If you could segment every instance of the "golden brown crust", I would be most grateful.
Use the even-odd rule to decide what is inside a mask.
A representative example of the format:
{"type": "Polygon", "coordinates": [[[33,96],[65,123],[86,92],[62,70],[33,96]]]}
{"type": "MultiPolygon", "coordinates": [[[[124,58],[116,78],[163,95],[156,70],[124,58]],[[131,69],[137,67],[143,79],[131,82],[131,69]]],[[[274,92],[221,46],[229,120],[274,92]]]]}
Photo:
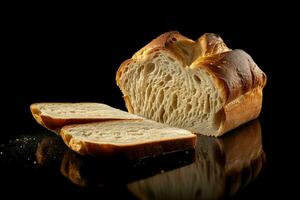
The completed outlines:
{"type": "Polygon", "coordinates": [[[185,138],[165,140],[152,142],[145,142],[122,145],[105,144],[89,142],[87,141],[78,140],[70,134],[66,134],[65,127],[61,130],[60,134],[63,140],[68,147],[80,154],[85,155],[97,156],[106,157],[124,157],[127,159],[136,159],[140,158],[153,156],[158,155],[164,153],[179,151],[190,149],[194,149],[196,144],[196,136],[188,136],[185,138]]]}
{"type": "Polygon", "coordinates": [[[197,55],[196,53],[195,60],[197,57],[206,57],[221,53],[226,52],[232,50],[228,48],[219,35],[211,33],[204,33],[197,41],[198,45],[196,45],[196,49],[197,55]]]}
{"type": "Polygon", "coordinates": [[[133,107],[132,107],[130,99],[128,95],[124,95],[123,98],[125,102],[125,104],[127,108],[129,113],[134,113],[133,107]]]}
{"type": "Polygon", "coordinates": [[[180,34],[180,33],[176,31],[172,31],[163,34],[153,40],[143,48],[133,55],[133,59],[139,57],[153,53],[156,49],[160,49],[158,50],[164,49],[174,51],[178,51],[177,54],[182,54],[182,58],[192,53],[192,49],[191,48],[195,43],[194,41],[180,34]]]}
{"type": "Polygon", "coordinates": [[[233,100],[253,89],[258,87],[263,88],[266,83],[266,76],[257,66],[252,59],[248,54],[241,50],[235,50],[207,57],[201,57],[193,63],[193,69],[205,69],[217,79],[217,81],[222,83],[222,89],[224,89],[225,97],[224,101],[228,103],[233,100]]]}
{"type": "Polygon", "coordinates": [[[142,60],[150,59],[158,52],[162,52],[167,53],[171,57],[182,63],[182,66],[192,68],[195,73],[199,70],[205,70],[213,79],[217,88],[220,92],[223,105],[219,113],[223,118],[222,125],[218,131],[218,136],[240,125],[257,117],[260,112],[262,104],[262,90],[266,83],[266,76],[247,53],[241,50],[230,50],[218,35],[210,33],[206,33],[196,41],[189,39],[177,32],[171,32],[165,33],[152,41],[147,45],[136,53],[132,58],[122,63],[117,73],[116,80],[118,85],[123,93],[127,108],[129,112],[134,113],[134,108],[132,108],[130,101],[130,97],[126,92],[120,81],[123,71],[132,63],[142,60]]]}
{"type": "Polygon", "coordinates": [[[257,118],[260,113],[262,104],[262,88],[258,87],[257,87],[248,92],[247,93],[240,96],[234,100],[224,106],[224,108],[220,111],[218,112],[222,113],[223,120],[216,136],[219,136],[239,126],[240,125],[245,123],[256,118],[257,118]]]}

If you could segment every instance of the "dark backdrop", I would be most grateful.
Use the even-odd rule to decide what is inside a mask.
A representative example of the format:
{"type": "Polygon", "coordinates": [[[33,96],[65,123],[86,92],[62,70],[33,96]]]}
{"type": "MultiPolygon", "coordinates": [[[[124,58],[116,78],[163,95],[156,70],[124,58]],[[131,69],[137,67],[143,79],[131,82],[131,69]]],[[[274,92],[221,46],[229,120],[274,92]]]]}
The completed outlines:
{"type": "Polygon", "coordinates": [[[0,136],[0,142],[4,143],[14,136],[28,132],[33,132],[41,129],[30,116],[29,107],[31,103],[48,101],[69,102],[92,101],[105,103],[118,108],[125,109],[121,93],[115,83],[115,73],[122,62],[154,38],[166,31],[177,30],[188,37],[196,39],[206,32],[213,32],[219,34],[230,48],[240,48],[249,53],[261,68],[268,75],[268,82],[264,92],[264,103],[260,121],[262,125],[264,146],[268,160],[265,171],[257,181],[243,191],[241,198],[275,197],[279,195],[283,197],[292,195],[294,186],[290,183],[296,172],[295,156],[297,151],[296,142],[298,131],[294,124],[295,118],[289,115],[292,105],[297,102],[293,96],[294,74],[290,68],[297,67],[292,61],[293,47],[297,46],[296,32],[294,32],[296,14],[291,7],[271,4],[266,6],[260,4],[240,3],[227,6],[215,3],[208,5],[202,2],[180,5],[175,2],[165,5],[148,2],[153,5],[141,4],[138,9],[131,6],[125,7],[125,3],[107,6],[101,5],[40,5],[15,5],[8,7],[2,18],[2,41],[3,57],[1,67],[1,102],[3,107],[1,113],[4,129],[0,136]]]}

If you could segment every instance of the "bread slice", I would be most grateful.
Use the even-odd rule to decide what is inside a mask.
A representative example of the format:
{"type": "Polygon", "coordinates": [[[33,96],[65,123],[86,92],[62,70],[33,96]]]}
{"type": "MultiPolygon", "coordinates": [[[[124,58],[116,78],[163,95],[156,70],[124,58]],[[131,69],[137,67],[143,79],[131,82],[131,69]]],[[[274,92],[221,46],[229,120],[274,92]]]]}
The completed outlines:
{"type": "Polygon", "coordinates": [[[124,157],[132,159],[154,156],[159,154],[189,149],[195,148],[196,136],[189,131],[172,127],[159,123],[147,120],[140,121],[134,120],[121,120],[117,121],[108,121],[96,123],[92,123],[66,126],[62,128],[60,134],[67,146],[76,152],[83,155],[104,156],[124,157]]]}
{"type": "Polygon", "coordinates": [[[168,32],[158,37],[136,53],[132,58],[122,63],[117,73],[116,78],[117,83],[123,93],[126,106],[129,112],[163,123],[173,126],[190,130],[197,133],[212,136],[219,136],[232,129],[257,117],[261,111],[262,101],[262,90],[266,83],[266,76],[259,68],[248,54],[241,50],[233,50],[229,49],[218,35],[209,33],[201,36],[198,40],[194,41],[184,36],[177,32],[168,32]]]}
{"type": "Polygon", "coordinates": [[[73,124],[94,122],[110,120],[129,119],[133,119],[137,120],[138,119],[142,120],[142,118],[124,111],[114,108],[104,104],[98,103],[35,103],[30,106],[31,111],[33,116],[38,123],[51,130],[57,132],[59,131],[59,129],[66,125],[73,124]]]}

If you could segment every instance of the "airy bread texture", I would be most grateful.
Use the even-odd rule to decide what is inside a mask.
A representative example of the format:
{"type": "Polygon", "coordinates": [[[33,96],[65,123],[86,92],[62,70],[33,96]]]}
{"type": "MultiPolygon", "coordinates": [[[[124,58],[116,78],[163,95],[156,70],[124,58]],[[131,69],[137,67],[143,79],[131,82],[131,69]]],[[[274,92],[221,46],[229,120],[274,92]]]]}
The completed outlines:
{"type": "Polygon", "coordinates": [[[170,127],[166,125],[147,120],[140,121],[138,120],[120,120],[118,121],[110,121],[77,125],[70,125],[62,128],[60,134],[67,146],[80,154],[85,155],[117,156],[124,156],[130,159],[140,158],[171,152],[195,148],[196,136],[189,131],[181,129],[170,127]]]}
{"type": "Polygon", "coordinates": [[[173,126],[190,130],[197,133],[212,136],[219,136],[232,129],[237,127],[242,124],[255,118],[259,115],[262,104],[262,90],[266,83],[266,76],[259,68],[248,54],[241,50],[233,50],[229,49],[218,35],[209,33],[205,34],[195,41],[187,38],[177,32],[168,32],[158,37],[136,53],[132,58],[123,62],[118,71],[116,77],[117,83],[123,93],[126,106],[129,112],[163,123],[173,126]]]}
{"type": "Polygon", "coordinates": [[[124,111],[114,108],[104,104],[98,103],[35,103],[30,106],[31,111],[33,116],[38,123],[49,129],[53,131],[59,132],[60,128],[66,125],[73,124],[95,122],[110,120],[127,119],[138,119],[142,120],[142,118],[124,111]]]}

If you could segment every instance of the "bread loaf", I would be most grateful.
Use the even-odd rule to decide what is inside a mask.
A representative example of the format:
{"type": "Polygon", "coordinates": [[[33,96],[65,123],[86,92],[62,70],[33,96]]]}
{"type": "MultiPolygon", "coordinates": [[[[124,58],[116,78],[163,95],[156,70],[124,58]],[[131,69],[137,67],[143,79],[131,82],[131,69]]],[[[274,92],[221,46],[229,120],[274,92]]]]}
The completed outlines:
{"type": "Polygon", "coordinates": [[[116,81],[123,94],[127,109],[131,113],[137,114],[153,120],[173,126],[187,129],[197,133],[212,136],[219,136],[240,125],[257,117],[261,111],[262,101],[262,90],[266,83],[266,76],[259,68],[248,54],[242,50],[233,50],[229,49],[218,35],[209,33],[203,35],[198,40],[194,41],[184,36],[177,32],[168,32],[155,39],[143,48],[133,55],[131,59],[127,60],[121,64],[116,75],[116,81]]]}

